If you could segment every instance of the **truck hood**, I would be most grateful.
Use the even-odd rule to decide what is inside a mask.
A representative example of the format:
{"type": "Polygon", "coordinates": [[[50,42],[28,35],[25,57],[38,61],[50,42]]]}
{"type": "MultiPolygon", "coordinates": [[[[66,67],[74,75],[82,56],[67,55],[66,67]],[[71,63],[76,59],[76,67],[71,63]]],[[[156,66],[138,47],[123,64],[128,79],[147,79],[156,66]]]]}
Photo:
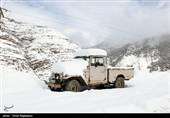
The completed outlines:
{"type": "Polygon", "coordinates": [[[88,62],[82,59],[71,59],[73,60],[62,62],[60,62],[53,64],[52,68],[52,72],[57,73],[63,73],[68,75],[83,76],[83,71],[87,68],[88,64],[88,62]]]}

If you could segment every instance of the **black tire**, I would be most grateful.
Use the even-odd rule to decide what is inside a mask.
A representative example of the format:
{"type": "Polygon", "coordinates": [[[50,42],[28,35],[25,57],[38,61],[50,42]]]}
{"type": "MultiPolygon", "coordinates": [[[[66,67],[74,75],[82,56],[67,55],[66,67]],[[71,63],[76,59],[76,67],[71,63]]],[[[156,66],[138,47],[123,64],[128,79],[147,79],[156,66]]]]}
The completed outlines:
{"type": "Polygon", "coordinates": [[[49,87],[51,91],[55,91],[55,89],[51,87],[49,87]]]}
{"type": "Polygon", "coordinates": [[[57,89],[50,87],[49,87],[51,91],[61,91],[63,89],[59,88],[55,88],[57,89]]]}
{"type": "Polygon", "coordinates": [[[117,78],[114,84],[115,88],[124,88],[125,86],[125,82],[123,77],[117,77],[117,78]]]}
{"type": "Polygon", "coordinates": [[[66,85],[65,88],[66,92],[67,91],[80,92],[82,90],[81,85],[77,80],[69,80],[66,85]]]}

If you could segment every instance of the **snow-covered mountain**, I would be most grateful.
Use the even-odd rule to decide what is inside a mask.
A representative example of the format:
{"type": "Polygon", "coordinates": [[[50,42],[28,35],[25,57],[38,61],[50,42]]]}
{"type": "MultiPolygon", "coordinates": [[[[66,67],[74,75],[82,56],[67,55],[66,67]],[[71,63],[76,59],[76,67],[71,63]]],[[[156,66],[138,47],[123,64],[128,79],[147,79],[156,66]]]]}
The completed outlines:
{"type": "Polygon", "coordinates": [[[110,58],[111,58],[111,64],[114,66],[133,66],[140,70],[159,71],[165,71],[169,69],[170,69],[170,36],[169,34],[165,34],[157,37],[148,38],[138,41],[134,43],[130,43],[118,48],[115,47],[117,46],[106,48],[108,47],[98,46],[99,48],[103,48],[107,50],[110,58]]]}
{"type": "Polygon", "coordinates": [[[72,57],[72,53],[79,49],[79,46],[69,41],[67,37],[63,35],[55,29],[50,28],[43,26],[38,26],[26,23],[15,21],[17,20],[8,17],[3,19],[3,23],[2,27],[0,31],[0,65],[11,67],[19,71],[32,71],[42,79],[46,79],[49,76],[52,63],[53,63],[59,60],[66,60],[72,57]]]}

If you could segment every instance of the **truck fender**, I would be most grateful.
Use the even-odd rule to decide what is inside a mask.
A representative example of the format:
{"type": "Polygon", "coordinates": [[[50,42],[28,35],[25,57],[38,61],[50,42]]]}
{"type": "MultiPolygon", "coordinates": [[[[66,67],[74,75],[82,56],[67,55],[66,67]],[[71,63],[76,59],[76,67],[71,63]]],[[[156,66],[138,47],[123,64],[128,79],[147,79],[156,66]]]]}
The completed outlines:
{"type": "Polygon", "coordinates": [[[122,74],[118,74],[120,75],[117,75],[116,79],[119,77],[121,77],[125,79],[125,76],[122,74]]]}
{"type": "Polygon", "coordinates": [[[66,82],[67,82],[74,79],[75,80],[76,80],[83,86],[87,86],[86,82],[85,82],[81,76],[76,76],[74,77],[75,76],[67,78],[66,82]]]}

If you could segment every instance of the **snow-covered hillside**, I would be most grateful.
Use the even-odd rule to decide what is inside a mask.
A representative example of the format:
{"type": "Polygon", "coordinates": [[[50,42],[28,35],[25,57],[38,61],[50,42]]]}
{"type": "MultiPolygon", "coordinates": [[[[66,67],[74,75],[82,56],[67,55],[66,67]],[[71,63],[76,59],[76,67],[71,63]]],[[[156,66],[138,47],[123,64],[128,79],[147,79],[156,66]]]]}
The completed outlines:
{"type": "Polygon", "coordinates": [[[144,44],[142,41],[142,44],[137,44],[128,46],[126,52],[122,58],[116,65],[117,66],[133,66],[140,70],[144,70],[143,71],[147,70],[150,65],[151,67],[151,63],[158,61],[160,57],[159,56],[159,52],[157,48],[157,45],[149,45],[153,43],[149,42],[144,42],[148,44],[144,44]]]}
{"type": "Polygon", "coordinates": [[[24,57],[24,53],[22,49],[21,51],[21,44],[19,40],[15,37],[9,34],[8,33],[1,30],[0,31],[0,65],[9,66],[10,66],[17,70],[29,70],[29,66],[26,62],[25,58],[24,57]]]}
{"type": "Polygon", "coordinates": [[[79,46],[75,44],[70,42],[68,38],[63,35],[55,29],[50,28],[43,26],[38,26],[25,23],[16,21],[14,19],[10,18],[5,18],[3,19],[4,25],[0,33],[1,43],[0,42],[1,50],[1,64],[4,65],[9,65],[14,67],[14,69],[21,70],[27,70],[31,69],[43,79],[46,79],[50,73],[51,64],[59,60],[64,60],[68,59],[72,57],[72,53],[79,49],[79,46]]]}
{"type": "MultiPolygon", "coordinates": [[[[0,83],[1,87],[0,90],[1,102],[2,102],[4,94],[12,94],[29,91],[30,90],[41,89],[46,87],[43,79],[47,79],[51,72],[51,64],[59,60],[66,60],[72,58],[72,53],[78,50],[79,46],[69,41],[70,40],[55,29],[42,26],[38,26],[18,21],[7,16],[6,18],[3,18],[3,24],[1,24],[0,35],[0,83]]],[[[0,106],[2,107],[3,102],[0,106]]]]}
{"type": "Polygon", "coordinates": [[[128,44],[122,47],[118,48],[107,48],[107,50],[111,59],[111,64],[115,66],[133,66],[138,69],[140,70],[149,71],[166,71],[170,69],[170,58],[169,54],[170,50],[170,38],[169,40],[170,35],[166,34],[158,37],[149,38],[138,41],[134,43],[128,44]]]}

